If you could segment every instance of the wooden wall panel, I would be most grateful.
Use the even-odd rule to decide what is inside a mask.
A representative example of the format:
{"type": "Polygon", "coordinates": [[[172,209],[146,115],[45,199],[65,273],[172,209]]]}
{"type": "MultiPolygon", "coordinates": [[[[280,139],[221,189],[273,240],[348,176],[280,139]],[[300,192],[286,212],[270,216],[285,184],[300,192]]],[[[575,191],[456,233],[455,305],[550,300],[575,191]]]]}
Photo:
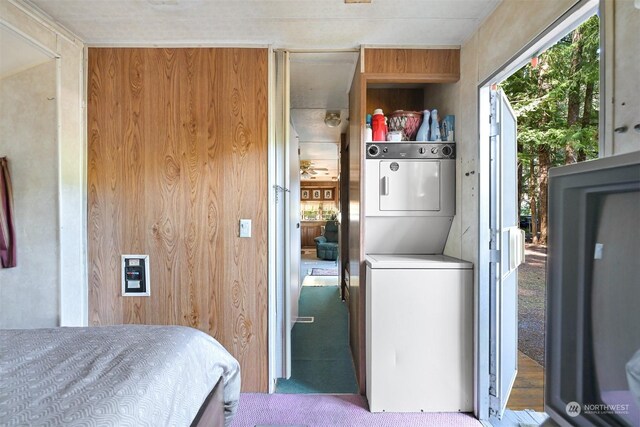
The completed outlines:
{"type": "Polygon", "coordinates": [[[91,48],[89,52],[88,140],[89,304],[91,325],[129,323],[186,325],[205,331],[220,341],[241,362],[243,390],[266,392],[268,388],[267,311],[267,49],[113,49],[91,48]],[[120,297],[120,256],[127,253],[150,254],[151,297],[120,297]],[[252,218],[252,238],[238,238],[239,218],[252,218]]]}
{"type": "Polygon", "coordinates": [[[434,82],[440,79],[453,79],[457,81],[460,75],[460,49],[396,49],[390,48],[386,49],[366,48],[364,55],[365,73],[378,74],[395,74],[407,77],[412,74],[431,75],[434,82]]]}
{"type": "Polygon", "coordinates": [[[319,181],[301,181],[301,188],[332,188],[337,187],[338,183],[337,181],[321,181],[317,180],[319,181]]]}

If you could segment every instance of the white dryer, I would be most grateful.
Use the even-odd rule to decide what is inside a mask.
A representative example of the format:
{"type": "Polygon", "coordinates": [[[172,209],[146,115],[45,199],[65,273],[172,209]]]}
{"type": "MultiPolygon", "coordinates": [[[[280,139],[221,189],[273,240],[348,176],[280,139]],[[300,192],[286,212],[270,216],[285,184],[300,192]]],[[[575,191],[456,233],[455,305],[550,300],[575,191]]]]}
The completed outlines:
{"type": "Polygon", "coordinates": [[[413,253],[434,254],[442,254],[455,213],[456,167],[455,143],[416,142],[408,143],[376,143],[366,144],[365,179],[365,253],[409,254],[413,253]]]}

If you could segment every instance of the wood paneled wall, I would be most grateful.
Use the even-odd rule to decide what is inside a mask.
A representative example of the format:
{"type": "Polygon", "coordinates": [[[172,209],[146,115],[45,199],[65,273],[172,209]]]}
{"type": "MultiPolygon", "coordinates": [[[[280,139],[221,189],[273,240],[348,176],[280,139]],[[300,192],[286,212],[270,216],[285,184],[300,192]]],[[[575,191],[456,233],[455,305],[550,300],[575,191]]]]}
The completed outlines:
{"type": "Polygon", "coordinates": [[[166,49],[90,48],[89,52],[88,137],[88,200],[89,298],[90,325],[133,323],[187,325],[209,333],[222,343],[241,363],[243,391],[266,392],[268,387],[267,298],[267,118],[268,49],[166,49]],[[121,297],[121,254],[150,254],[151,297],[121,297]],[[240,217],[253,220],[251,238],[238,238],[240,217]]]}
{"type": "Polygon", "coordinates": [[[301,188],[332,188],[337,187],[338,183],[337,181],[301,181],[301,188]]]}

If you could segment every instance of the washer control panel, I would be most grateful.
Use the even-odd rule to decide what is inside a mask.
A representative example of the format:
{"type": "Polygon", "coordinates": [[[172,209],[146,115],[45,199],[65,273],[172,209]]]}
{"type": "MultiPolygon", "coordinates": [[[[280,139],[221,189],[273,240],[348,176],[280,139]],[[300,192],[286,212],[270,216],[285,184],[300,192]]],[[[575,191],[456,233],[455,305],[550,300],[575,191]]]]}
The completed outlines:
{"type": "Polygon", "coordinates": [[[455,159],[455,143],[440,143],[436,142],[428,143],[396,143],[375,142],[371,143],[366,143],[366,159],[374,159],[378,158],[383,159],[455,159]]]}

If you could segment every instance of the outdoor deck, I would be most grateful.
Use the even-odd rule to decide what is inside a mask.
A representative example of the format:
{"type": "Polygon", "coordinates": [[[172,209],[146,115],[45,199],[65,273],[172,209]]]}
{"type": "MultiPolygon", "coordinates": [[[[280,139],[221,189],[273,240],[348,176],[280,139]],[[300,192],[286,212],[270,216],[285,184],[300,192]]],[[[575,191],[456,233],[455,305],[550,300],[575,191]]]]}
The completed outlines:
{"type": "Polygon", "coordinates": [[[544,412],[544,368],[535,361],[519,351],[518,368],[518,374],[506,408],[513,410],[521,410],[530,409],[539,412],[544,412]]]}

